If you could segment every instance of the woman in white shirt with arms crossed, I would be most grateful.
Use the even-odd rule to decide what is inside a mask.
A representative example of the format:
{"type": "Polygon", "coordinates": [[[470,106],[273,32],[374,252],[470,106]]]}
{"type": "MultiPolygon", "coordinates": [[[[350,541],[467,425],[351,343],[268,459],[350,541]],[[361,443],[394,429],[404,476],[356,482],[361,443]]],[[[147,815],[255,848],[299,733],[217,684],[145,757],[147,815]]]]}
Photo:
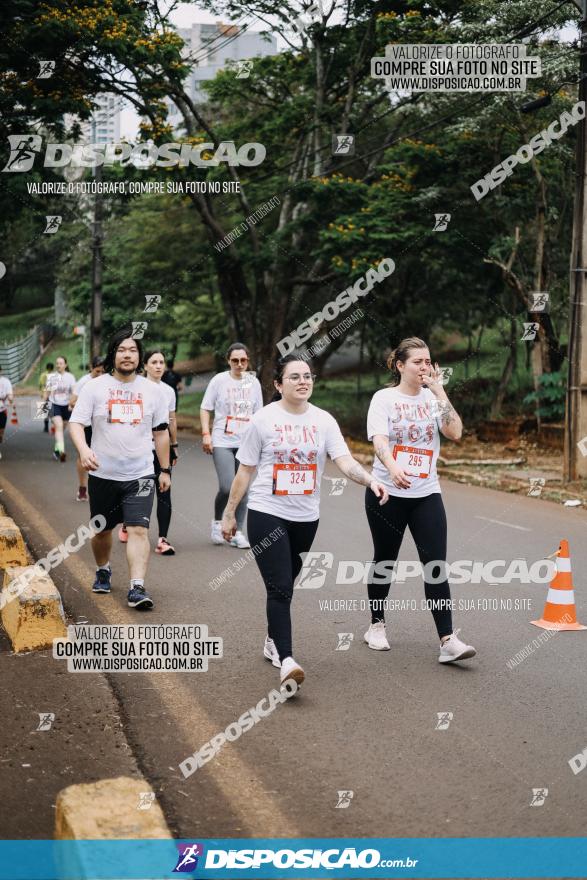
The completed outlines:
{"type": "Polygon", "coordinates": [[[328,454],[342,473],[358,483],[369,487],[374,497],[385,503],[388,498],[385,488],[352,458],[336,421],[328,412],[309,403],[314,381],[310,366],[293,353],[281,359],[275,374],[275,386],[282,398],[265,407],[255,415],[237,455],[240,465],[232,486],[222,522],[223,535],[228,539],[236,530],[235,510],[248,488],[255,469],[258,473],[249,491],[248,514],[248,533],[252,546],[261,548],[256,560],[267,591],[267,612],[268,630],[263,655],[280,669],[281,682],[293,678],[299,685],[306,675],[293,657],[290,609],[295,580],[302,567],[301,555],[310,551],[319,523],[320,482],[328,454]]]}
{"type": "MultiPolygon", "coordinates": [[[[402,341],[386,362],[394,377],[393,385],[376,392],[371,402],[367,422],[368,439],[373,441],[375,455],[373,475],[387,487],[390,498],[382,508],[368,488],[366,495],[366,512],[373,538],[375,563],[396,562],[406,526],[410,529],[424,571],[426,596],[440,640],[439,662],[444,663],[467,659],[475,655],[475,649],[461,641],[453,631],[449,582],[441,576],[445,568],[447,547],[447,523],[436,467],[440,446],[439,430],[447,438],[458,441],[462,434],[462,422],[448,398],[441,382],[438,364],[432,367],[428,345],[416,336],[402,341]]],[[[384,607],[390,588],[391,571],[388,577],[375,571],[367,588],[372,622],[365,636],[368,646],[375,650],[389,650],[385,629],[384,607]]]]}
{"type": "MultiPolygon", "coordinates": [[[[212,454],[219,486],[214,505],[214,519],[211,525],[211,539],[214,544],[225,544],[221,528],[221,519],[238,465],[236,454],[249,426],[252,415],[263,406],[262,389],[257,377],[248,371],[249,351],[241,342],[235,342],[229,348],[225,356],[230,369],[217,374],[208,384],[201,406],[200,415],[204,453],[212,454]],[[212,433],[210,433],[210,415],[214,417],[212,433]]],[[[244,522],[247,506],[247,498],[245,494],[236,510],[237,530],[230,543],[237,548],[245,549],[251,546],[243,533],[244,522]]]]}

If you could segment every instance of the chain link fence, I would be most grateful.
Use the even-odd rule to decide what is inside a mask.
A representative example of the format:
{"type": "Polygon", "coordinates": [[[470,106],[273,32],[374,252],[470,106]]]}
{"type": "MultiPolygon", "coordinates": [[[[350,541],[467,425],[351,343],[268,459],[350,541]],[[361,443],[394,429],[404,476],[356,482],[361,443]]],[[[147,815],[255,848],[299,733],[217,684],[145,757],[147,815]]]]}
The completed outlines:
{"type": "Polygon", "coordinates": [[[43,350],[55,333],[55,327],[51,324],[44,323],[34,327],[26,337],[9,344],[0,344],[0,364],[3,373],[13,384],[24,378],[32,365],[41,354],[43,350]]]}

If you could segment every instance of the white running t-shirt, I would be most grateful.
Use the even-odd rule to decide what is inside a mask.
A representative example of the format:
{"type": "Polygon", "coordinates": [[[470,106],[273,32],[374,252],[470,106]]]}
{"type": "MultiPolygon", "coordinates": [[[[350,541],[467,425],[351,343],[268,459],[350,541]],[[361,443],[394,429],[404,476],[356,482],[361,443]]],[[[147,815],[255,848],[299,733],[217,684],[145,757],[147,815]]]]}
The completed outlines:
{"type": "MultiPolygon", "coordinates": [[[[148,380],[152,382],[163,396],[164,403],[168,410],[169,414],[176,411],[176,400],[174,388],[161,381],[156,383],[152,380],[148,380]]],[[[155,444],[153,438],[152,449],[155,452],[155,444]]],[[[165,420],[169,422],[169,417],[165,420]]]]}
{"type": "Polygon", "coordinates": [[[91,371],[90,373],[84,374],[75,384],[73,389],[73,393],[78,397],[81,390],[87,383],[89,381],[93,378],[98,378],[92,376],[91,371]]]}
{"type": "Polygon", "coordinates": [[[8,378],[4,376],[0,376],[0,412],[3,412],[7,410],[7,400],[9,395],[12,395],[13,391],[11,382],[8,378]]]}
{"type": "Polygon", "coordinates": [[[238,448],[242,442],[254,413],[263,407],[262,389],[258,379],[249,372],[244,378],[237,380],[232,377],[230,371],[225,371],[214,376],[208,385],[200,408],[214,412],[214,419],[212,431],[212,440],[213,446],[229,448],[238,448]]]}
{"type": "Polygon", "coordinates": [[[351,454],[336,421],[328,412],[310,404],[304,414],[290,414],[277,401],[266,406],[253,416],[250,426],[236,456],[243,465],[258,467],[258,471],[249,491],[248,505],[250,509],[271,514],[291,521],[316,521],[319,517],[320,483],[327,455],[332,459],[351,454]]]}
{"type": "Polygon", "coordinates": [[[68,404],[75,385],[75,377],[71,372],[65,371],[64,373],[54,372],[47,376],[46,387],[49,391],[48,399],[50,403],[61,406],[65,406],[68,404]]]}
{"type": "Polygon", "coordinates": [[[74,407],[70,421],[92,427],[92,450],[99,461],[99,469],[91,472],[93,476],[120,481],[130,481],[153,474],[152,433],[153,427],[169,422],[169,407],[167,398],[160,392],[159,384],[137,375],[132,382],[123,382],[108,374],[103,374],[84,386],[74,407]]]}
{"type": "Polygon", "coordinates": [[[434,394],[427,388],[422,388],[417,396],[400,393],[394,386],[377,391],[372,398],[367,417],[367,434],[370,442],[375,434],[389,437],[389,446],[391,454],[410,477],[410,489],[400,489],[394,485],[388,470],[375,455],[372,473],[374,478],[383,484],[391,495],[399,497],[422,497],[441,492],[436,468],[440,445],[438,414],[438,402],[434,394]]]}

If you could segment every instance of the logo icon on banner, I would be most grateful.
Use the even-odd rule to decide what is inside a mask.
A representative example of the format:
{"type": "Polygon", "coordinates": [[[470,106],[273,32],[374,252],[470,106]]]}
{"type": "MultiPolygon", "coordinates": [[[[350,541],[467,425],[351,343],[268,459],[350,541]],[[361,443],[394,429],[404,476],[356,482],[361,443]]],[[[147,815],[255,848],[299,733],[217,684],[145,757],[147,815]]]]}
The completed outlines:
{"type": "Polygon", "coordinates": [[[342,494],[347,484],[347,479],[345,478],[333,477],[335,478],[327,477],[322,478],[332,482],[329,494],[331,496],[338,496],[342,494]]]}
{"type": "Polygon", "coordinates": [[[143,338],[148,326],[148,322],[132,322],[132,333],[131,335],[133,339],[141,339],[143,338]]]}
{"type": "Polygon", "coordinates": [[[549,298],[549,294],[545,292],[533,292],[529,295],[532,297],[532,302],[529,311],[532,312],[543,312],[548,311],[549,298]]]}
{"type": "Polygon", "coordinates": [[[524,322],[523,324],[524,328],[524,332],[521,338],[521,341],[533,341],[535,338],[539,327],[539,323],[535,322],[528,323],[524,322]]]}
{"type": "Polygon", "coordinates": [[[435,730],[444,730],[448,729],[452,720],[454,716],[452,712],[442,712],[437,714],[438,719],[435,730]]]}
{"type": "Polygon", "coordinates": [[[532,799],[529,806],[542,806],[545,802],[545,800],[548,795],[548,788],[532,788],[532,799]]]}
{"type": "Polygon", "coordinates": [[[173,872],[184,873],[191,873],[196,869],[199,857],[203,856],[204,849],[202,844],[196,843],[190,843],[188,844],[177,844],[179,852],[178,860],[173,872]]]}
{"type": "Polygon", "coordinates": [[[139,802],[137,806],[137,810],[146,810],[150,809],[155,799],[155,793],[151,791],[144,792],[139,792],[139,802]]]}
{"type": "Polygon", "coordinates": [[[136,497],[147,497],[151,494],[153,486],[153,480],[149,478],[140,478],[138,481],[138,486],[137,490],[136,497]]]}
{"type": "Polygon", "coordinates": [[[235,66],[236,76],[237,79],[242,79],[249,78],[252,70],[253,64],[252,60],[238,60],[235,66]]]}
{"type": "Polygon", "coordinates": [[[44,234],[55,234],[59,230],[62,220],[62,216],[58,215],[46,215],[46,227],[44,230],[44,234]]]}
{"type": "Polygon", "coordinates": [[[338,801],[335,807],[336,808],[344,809],[349,807],[354,794],[353,790],[343,790],[337,792],[338,796],[338,801]]]}
{"type": "Polygon", "coordinates": [[[33,420],[38,420],[47,418],[49,413],[50,406],[49,401],[32,401],[35,408],[33,416],[33,420]]]}
{"type": "Polygon", "coordinates": [[[335,650],[338,651],[347,651],[350,649],[351,643],[354,639],[354,633],[338,633],[338,643],[335,650]]]}
{"type": "Polygon", "coordinates": [[[334,134],[332,141],[332,155],[347,155],[351,156],[355,154],[355,136],[346,134],[338,135],[334,134]]]}
{"type": "Polygon", "coordinates": [[[308,8],[304,10],[304,15],[310,17],[307,19],[302,16],[297,17],[292,23],[292,28],[302,36],[310,26],[318,22],[324,14],[322,7],[321,0],[317,0],[317,3],[312,3],[308,8]]]}
{"type": "Polygon", "coordinates": [[[33,166],[36,156],[40,149],[42,144],[42,138],[38,135],[24,135],[9,135],[8,139],[11,152],[5,167],[1,170],[4,172],[21,172],[30,170],[33,166]]]}
{"type": "Polygon", "coordinates": [[[55,69],[56,63],[52,60],[39,60],[39,65],[40,69],[37,78],[42,79],[51,77],[55,69]]]}
{"type": "Polygon", "coordinates": [[[540,497],[543,489],[545,485],[545,478],[541,477],[536,478],[530,478],[530,489],[527,494],[528,496],[533,497],[540,497]]]}
{"type": "Polygon", "coordinates": [[[435,224],[432,231],[446,231],[450,222],[451,218],[451,213],[435,213],[435,224]]]}
{"type": "Polygon", "coordinates": [[[145,295],[146,305],[143,311],[146,312],[156,312],[160,303],[161,299],[161,295],[145,295]]]}
{"type": "Polygon", "coordinates": [[[55,719],[55,713],[39,713],[39,723],[36,729],[38,731],[46,731],[51,729],[52,724],[55,719]]]}
{"type": "Polygon", "coordinates": [[[304,555],[302,571],[296,589],[314,589],[322,587],[325,583],[328,569],[332,569],[334,558],[333,554],[329,552],[317,552],[308,552],[304,555]]]}

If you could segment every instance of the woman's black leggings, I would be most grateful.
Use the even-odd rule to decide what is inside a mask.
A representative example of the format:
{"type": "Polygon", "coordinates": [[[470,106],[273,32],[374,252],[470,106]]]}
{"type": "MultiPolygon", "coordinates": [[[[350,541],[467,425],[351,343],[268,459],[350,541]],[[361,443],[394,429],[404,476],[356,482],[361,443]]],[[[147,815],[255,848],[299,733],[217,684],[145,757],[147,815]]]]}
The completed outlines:
{"type": "Polygon", "coordinates": [[[157,519],[158,523],[159,537],[167,538],[172,513],[171,488],[165,492],[160,491],[158,477],[161,472],[160,464],[156,453],[154,453],[155,484],[157,499],[157,519]]]}
{"type": "MultiPolygon", "coordinates": [[[[365,502],[366,512],[374,544],[374,562],[396,561],[407,525],[414,540],[422,566],[434,561],[445,562],[447,549],[447,521],[441,494],[435,493],[419,498],[403,498],[391,496],[386,504],[382,506],[372,491],[367,488],[365,502]]],[[[449,583],[445,580],[438,583],[425,583],[426,600],[439,606],[430,605],[439,638],[452,634],[452,614],[445,602],[451,599],[449,583]]],[[[384,620],[384,601],[389,593],[391,581],[379,576],[367,586],[372,622],[384,620]]]]}
{"type": "Polygon", "coordinates": [[[320,521],[302,522],[289,521],[273,515],[249,509],[247,520],[247,535],[252,548],[256,548],[256,560],[267,591],[267,609],[268,634],[275,644],[281,660],[292,655],[292,631],[290,610],[295,580],[301,569],[302,565],[300,554],[310,550],[320,521]]]}

